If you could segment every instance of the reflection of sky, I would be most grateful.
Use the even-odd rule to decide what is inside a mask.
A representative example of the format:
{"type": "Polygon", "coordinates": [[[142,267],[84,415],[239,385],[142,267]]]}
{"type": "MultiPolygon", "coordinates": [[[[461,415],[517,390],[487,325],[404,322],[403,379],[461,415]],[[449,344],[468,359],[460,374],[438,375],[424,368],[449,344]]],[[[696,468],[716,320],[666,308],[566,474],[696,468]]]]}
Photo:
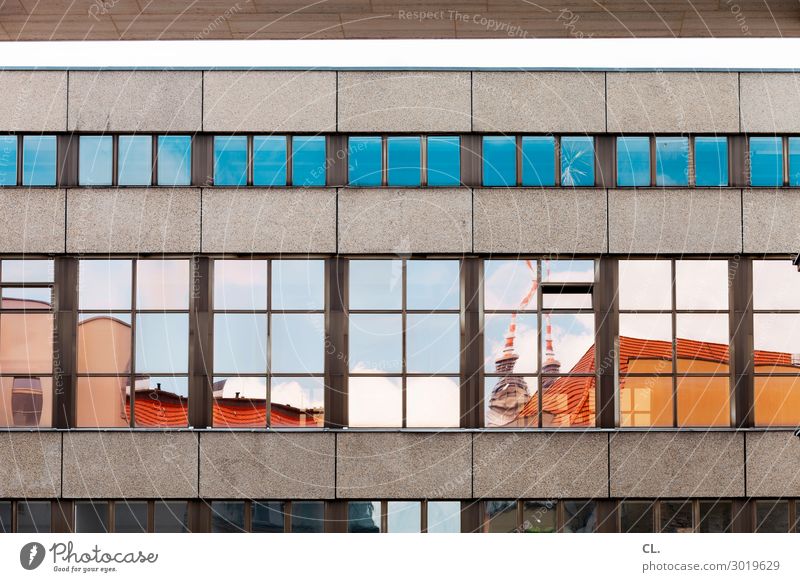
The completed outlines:
{"type": "Polygon", "coordinates": [[[729,318],[727,314],[678,314],[676,317],[676,335],[678,338],[722,344],[729,344],[729,318]]]}
{"type": "Polygon", "coordinates": [[[753,261],[753,309],[800,309],[800,274],[792,263],[788,260],[753,261]]]}
{"type": "Polygon", "coordinates": [[[308,373],[323,372],[324,340],[324,314],[273,314],[272,319],[272,339],[271,343],[272,355],[271,363],[273,372],[294,373],[308,373]]]}
{"type": "MultiPolygon", "coordinates": [[[[536,278],[536,261],[530,261],[531,269],[527,267],[524,261],[506,260],[487,260],[484,264],[485,296],[484,302],[487,309],[518,309],[522,300],[528,292],[536,278]]],[[[536,307],[535,295],[526,308],[534,311],[536,307]]]]}
{"type": "Polygon", "coordinates": [[[460,138],[456,136],[428,136],[427,141],[427,182],[429,186],[458,186],[460,182],[460,138]]]}
{"type": "Polygon", "coordinates": [[[119,136],[118,149],[119,166],[118,171],[118,185],[150,185],[152,180],[152,136],[145,136],[133,135],[131,136],[119,136]]]}
{"type": "Polygon", "coordinates": [[[406,386],[407,394],[407,427],[458,427],[460,423],[460,398],[459,379],[455,377],[408,377],[406,386]]]}
{"type": "Polygon", "coordinates": [[[319,310],[324,309],[324,260],[275,260],[272,264],[272,309],[319,310]]]}
{"type": "Polygon", "coordinates": [[[555,140],[553,136],[522,136],[522,186],[553,186],[555,182],[555,140]]]}
{"type": "Polygon", "coordinates": [[[728,262],[724,260],[678,260],[676,264],[676,308],[681,309],[728,309],[728,262]]]}
{"type": "Polygon", "coordinates": [[[348,184],[355,186],[380,186],[382,181],[382,141],[380,137],[372,136],[354,136],[348,138],[348,184]]]}
{"type": "Polygon", "coordinates": [[[351,314],[349,330],[349,370],[354,371],[366,371],[370,370],[388,372],[400,372],[402,365],[402,320],[401,315],[351,314]]]}
{"type": "Polygon", "coordinates": [[[215,314],[214,319],[214,369],[216,373],[265,373],[267,368],[266,352],[267,348],[267,322],[265,314],[215,314]]]}
{"type": "Polygon", "coordinates": [[[112,181],[113,153],[113,144],[111,136],[80,136],[79,141],[79,185],[111,185],[112,181]]]}
{"type": "Polygon", "coordinates": [[[56,156],[57,148],[55,136],[44,136],[24,135],[23,140],[23,186],[54,186],[56,182],[56,156]]]}
{"type": "Polygon", "coordinates": [[[349,264],[349,305],[351,309],[400,309],[402,305],[402,260],[351,260],[349,264]]]}
{"type": "Polygon", "coordinates": [[[51,260],[2,260],[2,278],[3,282],[52,282],[54,277],[54,262],[51,260]]]}
{"type": "Polygon", "coordinates": [[[224,398],[235,398],[238,393],[241,398],[266,400],[267,388],[267,384],[266,377],[237,377],[214,377],[214,383],[225,381],[222,387],[222,392],[221,396],[224,398]]]}
{"type": "Polygon", "coordinates": [[[800,355],[800,314],[754,314],[754,346],[756,350],[774,351],[800,355]]]}
{"type": "Polygon", "coordinates": [[[594,282],[594,261],[590,260],[576,260],[558,260],[544,261],[542,265],[542,280],[546,282],[557,282],[561,283],[578,282],[594,282]]]}
{"type": "Polygon", "coordinates": [[[13,186],[17,184],[17,141],[18,139],[16,135],[0,135],[0,186],[13,186]]]}
{"type": "Polygon", "coordinates": [[[484,136],[482,152],[483,158],[483,186],[513,186],[517,184],[516,173],[516,139],[512,136],[484,136]]]}
{"type": "Polygon", "coordinates": [[[322,378],[305,378],[301,377],[293,378],[288,378],[272,377],[271,400],[272,403],[292,406],[300,409],[317,408],[324,408],[324,383],[322,378]]]}
{"type": "Polygon", "coordinates": [[[625,337],[672,342],[671,319],[671,314],[619,314],[619,332],[620,336],[625,337]]]}
{"type": "Polygon", "coordinates": [[[649,260],[619,261],[619,309],[671,309],[671,267],[669,261],[649,260]]]}
{"type": "MultiPolygon", "coordinates": [[[[515,344],[515,351],[520,356],[515,367],[515,372],[535,372],[537,368],[537,316],[532,314],[522,314],[517,316],[517,324],[515,344]]],[[[495,362],[503,350],[505,339],[511,319],[511,315],[501,314],[486,314],[485,319],[485,372],[490,373],[495,373],[495,362]]]]}
{"type": "Polygon", "coordinates": [[[437,373],[446,372],[457,372],[459,368],[460,342],[460,319],[458,314],[408,314],[407,319],[407,371],[413,373],[422,372],[437,373]]]}
{"type": "Polygon", "coordinates": [[[2,299],[9,299],[25,300],[44,303],[40,306],[37,303],[26,305],[26,309],[34,309],[38,308],[47,309],[51,306],[51,289],[47,287],[43,288],[34,288],[28,287],[24,288],[2,288],[2,299]]]}
{"type": "Polygon", "coordinates": [[[189,260],[138,260],[137,265],[137,309],[145,310],[150,309],[169,309],[184,310],[189,308],[189,260]]]}
{"type": "MultiPolygon", "coordinates": [[[[561,365],[560,372],[569,372],[594,344],[594,314],[553,314],[551,318],[553,342],[555,354],[561,365]]],[[[544,341],[546,320],[542,319],[542,336],[544,341]]],[[[542,341],[542,351],[546,349],[545,342],[542,341]]]]}
{"type": "Polygon", "coordinates": [[[632,186],[648,186],[650,182],[650,141],[648,137],[617,137],[617,185],[625,187],[632,186]]]}
{"type": "Polygon", "coordinates": [[[287,149],[285,136],[254,136],[253,141],[253,184],[257,186],[282,186],[287,184],[287,149]]]}
{"type": "Polygon", "coordinates": [[[326,153],[325,136],[293,136],[292,141],[292,185],[305,187],[318,186],[324,186],[326,177],[325,171],[326,153]]]}
{"type": "Polygon", "coordinates": [[[160,385],[160,389],[164,391],[179,395],[179,396],[188,397],[188,378],[184,377],[156,376],[152,376],[147,378],[136,378],[136,389],[143,389],[148,388],[155,390],[160,385]]]}
{"type": "Polygon", "coordinates": [[[189,185],[191,181],[191,136],[168,135],[170,136],[158,136],[158,157],[157,170],[158,184],[164,186],[170,186],[189,185]]]}
{"type": "Polygon", "coordinates": [[[427,531],[430,533],[460,533],[461,529],[461,505],[459,501],[429,501],[427,505],[427,531]]]}
{"type": "Polygon", "coordinates": [[[421,529],[421,503],[417,501],[389,501],[387,507],[388,533],[420,533],[421,529]]]}
{"type": "Polygon", "coordinates": [[[79,309],[131,309],[131,260],[115,260],[111,261],[97,260],[80,260],[79,265],[79,309]]]}
{"type": "Polygon", "coordinates": [[[263,260],[216,260],[214,264],[214,309],[243,309],[266,310],[267,304],[267,262],[263,260]]]}
{"type": "Polygon", "coordinates": [[[215,136],[213,145],[214,149],[214,184],[220,186],[241,186],[247,184],[247,136],[215,136]]]}
{"type": "Polygon", "coordinates": [[[348,391],[349,423],[351,427],[399,427],[402,423],[402,387],[400,378],[392,377],[355,377],[351,376],[348,381],[348,391]]]}
{"type": "Polygon", "coordinates": [[[396,136],[387,138],[387,182],[389,186],[419,186],[421,182],[421,138],[416,136],[396,136]]]}
{"type": "Polygon", "coordinates": [[[153,372],[184,373],[188,372],[188,314],[138,314],[136,318],[136,371],[142,373],[153,372]]]}
{"type": "Polygon", "coordinates": [[[656,186],[684,186],[688,184],[689,155],[689,140],[685,137],[657,137],[655,146],[656,150],[656,186]]]}
{"type": "Polygon", "coordinates": [[[441,309],[459,309],[459,260],[408,260],[407,265],[407,308],[428,310],[441,309]]]}

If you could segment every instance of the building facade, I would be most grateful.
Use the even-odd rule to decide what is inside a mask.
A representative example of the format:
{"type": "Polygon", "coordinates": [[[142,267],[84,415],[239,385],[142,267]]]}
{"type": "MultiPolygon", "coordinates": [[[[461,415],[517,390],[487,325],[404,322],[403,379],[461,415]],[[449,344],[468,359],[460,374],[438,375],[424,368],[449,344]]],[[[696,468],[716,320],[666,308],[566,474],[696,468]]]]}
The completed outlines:
{"type": "Polygon", "coordinates": [[[800,76],[785,72],[641,71],[448,71],[19,70],[0,72],[0,473],[0,530],[14,531],[797,531],[800,506],[800,275],[792,261],[800,246],[795,220],[800,208],[800,76]]]}

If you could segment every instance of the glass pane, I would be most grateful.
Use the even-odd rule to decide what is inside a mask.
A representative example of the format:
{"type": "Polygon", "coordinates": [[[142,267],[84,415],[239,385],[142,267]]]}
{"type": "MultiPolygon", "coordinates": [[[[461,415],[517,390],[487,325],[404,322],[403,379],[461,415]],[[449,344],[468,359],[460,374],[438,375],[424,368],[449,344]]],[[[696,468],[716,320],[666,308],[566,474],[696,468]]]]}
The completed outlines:
{"type": "Polygon", "coordinates": [[[324,423],[324,378],[293,377],[289,378],[273,377],[271,385],[271,399],[270,426],[277,427],[322,427],[324,423]]]}
{"type": "Polygon", "coordinates": [[[267,319],[265,314],[214,314],[214,370],[216,374],[267,373],[267,319]]]}
{"type": "Polygon", "coordinates": [[[619,265],[619,309],[624,310],[638,310],[642,309],[665,310],[671,309],[672,301],[672,287],[671,262],[664,260],[620,260],[619,265]]]}
{"type": "Polygon", "coordinates": [[[461,503],[458,501],[429,501],[427,504],[427,533],[461,533],[461,503]]]}
{"type": "Polygon", "coordinates": [[[125,310],[131,308],[132,289],[131,276],[131,260],[80,260],[79,265],[79,310],[125,310]]]}
{"type": "Polygon", "coordinates": [[[727,314],[677,314],[676,319],[676,325],[678,364],[678,372],[718,374],[728,372],[729,355],[728,351],[729,341],[729,318],[727,314]]]}
{"type": "Polygon", "coordinates": [[[113,152],[113,140],[111,136],[79,136],[79,185],[112,185],[113,152]]]}
{"type": "Polygon", "coordinates": [[[595,264],[593,260],[586,260],[572,259],[570,260],[546,260],[542,261],[542,281],[547,282],[562,282],[566,283],[575,282],[583,282],[590,283],[594,282],[595,276],[594,272],[595,268],[595,264]]]}
{"type": "Polygon", "coordinates": [[[407,371],[411,373],[439,373],[458,372],[460,368],[460,316],[456,314],[408,314],[406,320],[407,330],[406,345],[407,371]]]}
{"type": "Polygon", "coordinates": [[[388,137],[387,142],[387,153],[388,175],[387,182],[389,186],[419,186],[421,182],[421,137],[388,137]]]}
{"type": "Polygon", "coordinates": [[[557,507],[556,502],[546,501],[525,501],[523,504],[523,520],[522,529],[524,533],[554,533],[557,529],[556,511],[557,507]]]}
{"type": "Polygon", "coordinates": [[[460,297],[459,260],[408,260],[407,265],[407,308],[411,310],[430,310],[459,309],[460,297]]]}
{"type": "Polygon", "coordinates": [[[45,283],[54,281],[54,260],[40,260],[25,259],[21,260],[2,260],[2,281],[8,283],[45,283]]]}
{"type": "Polygon", "coordinates": [[[518,532],[517,514],[517,502],[501,500],[495,501],[484,501],[484,510],[483,531],[486,533],[514,533],[518,532]]]}
{"type": "Polygon", "coordinates": [[[75,502],[75,533],[108,533],[108,502],[75,502]]]}
{"type": "Polygon", "coordinates": [[[427,186],[460,186],[460,138],[456,136],[429,136],[427,140],[427,186]]]}
{"type": "Polygon", "coordinates": [[[348,533],[379,533],[381,528],[381,502],[377,501],[352,501],[348,503],[348,533]]]}
{"type": "Polygon", "coordinates": [[[271,341],[272,358],[271,363],[271,372],[276,373],[322,373],[324,369],[324,337],[325,327],[323,314],[272,314],[271,341]]]}
{"type": "Polygon", "coordinates": [[[787,309],[800,309],[800,274],[790,260],[766,260],[762,261],[754,260],[753,265],[753,308],[757,310],[766,309],[782,310],[787,309]]]}
{"type": "Polygon", "coordinates": [[[6,313],[0,316],[0,371],[4,374],[32,375],[49,374],[53,371],[53,315],[49,313],[30,313],[18,314],[6,313]]]}
{"type": "Polygon", "coordinates": [[[292,136],[292,185],[300,187],[324,186],[326,182],[326,142],[324,136],[292,136]]]}
{"type": "Polygon", "coordinates": [[[727,310],[728,304],[729,264],[724,260],[679,260],[675,262],[676,285],[676,308],[680,309],[727,310]]]}
{"type": "Polygon", "coordinates": [[[77,379],[76,400],[76,426],[89,428],[98,427],[109,428],[130,426],[130,403],[128,399],[129,387],[129,377],[82,377],[77,379]]]}
{"type": "Polygon", "coordinates": [[[485,361],[484,370],[488,373],[506,374],[517,373],[535,373],[538,369],[537,347],[538,343],[537,328],[537,316],[529,314],[512,315],[502,314],[487,314],[484,321],[485,361]]]}
{"type": "Polygon", "coordinates": [[[542,319],[542,373],[554,374],[563,373],[589,373],[594,371],[594,314],[554,314],[542,319]]]}
{"type": "Polygon", "coordinates": [[[489,428],[505,427],[509,428],[538,427],[538,397],[536,397],[538,386],[537,378],[532,376],[523,377],[515,374],[510,374],[502,377],[485,377],[484,386],[485,426],[489,428]]]}
{"type": "Polygon", "coordinates": [[[124,186],[150,186],[152,181],[152,136],[127,136],[121,135],[118,139],[118,184],[124,186]]]}
{"type": "Polygon", "coordinates": [[[670,427],[674,426],[673,415],[673,386],[671,377],[624,377],[619,380],[620,387],[619,391],[620,427],[670,427]]]}
{"type": "Polygon", "coordinates": [[[247,136],[215,136],[213,141],[214,149],[214,186],[242,186],[247,184],[247,136]]]}
{"type": "Polygon", "coordinates": [[[0,138],[0,186],[15,186],[17,183],[17,147],[18,137],[15,135],[2,135],[0,138]]]}
{"type": "Polygon", "coordinates": [[[656,186],[688,186],[689,164],[689,139],[685,137],[657,137],[655,145],[656,149],[656,186]]]}
{"type": "Polygon", "coordinates": [[[140,377],[135,380],[135,391],[134,418],[136,427],[154,428],[159,427],[172,427],[179,428],[188,426],[188,379],[184,377],[154,377],[140,377]]]}
{"type": "Polygon", "coordinates": [[[402,260],[350,260],[349,265],[349,304],[351,309],[400,309],[402,305],[402,260]]]}
{"type": "Polygon", "coordinates": [[[148,502],[144,501],[117,501],[114,505],[114,531],[117,533],[143,533],[147,531],[148,513],[148,502]]]}
{"type": "Polygon", "coordinates": [[[51,526],[51,501],[17,501],[17,533],[46,533],[50,532],[51,526]]]}
{"type": "Polygon", "coordinates": [[[212,519],[211,529],[212,533],[232,533],[244,531],[244,520],[245,506],[243,501],[214,501],[211,503],[212,519]]]}
{"type": "Polygon", "coordinates": [[[313,310],[322,310],[324,306],[324,260],[273,260],[272,265],[272,309],[313,310]]]}
{"type": "Polygon", "coordinates": [[[155,501],[154,530],[157,533],[183,533],[188,531],[188,511],[187,502],[183,501],[155,501]]]}
{"type": "Polygon", "coordinates": [[[159,373],[186,373],[188,369],[189,318],[187,314],[136,314],[136,373],[143,373],[154,372],[159,373]]]}
{"type": "Polygon", "coordinates": [[[596,413],[596,387],[595,377],[561,376],[563,377],[547,377],[542,379],[542,427],[585,427],[594,426],[596,413]]]}
{"type": "Polygon", "coordinates": [[[189,304],[190,265],[188,260],[138,260],[137,265],[137,293],[136,306],[138,310],[153,310],[158,309],[181,310],[188,310],[189,304]]]}
{"type": "Polygon", "coordinates": [[[728,186],[728,146],[726,137],[695,137],[695,185],[704,187],[723,186],[728,186]]]}
{"type": "Polygon", "coordinates": [[[257,186],[285,186],[287,182],[287,145],[285,136],[254,136],[253,141],[253,184],[257,186]]]}
{"type": "Polygon", "coordinates": [[[486,260],[484,264],[484,300],[485,308],[491,310],[536,310],[537,304],[536,298],[537,280],[537,266],[536,261],[524,260],[486,260]]]}
{"type": "Polygon", "coordinates": [[[797,373],[800,369],[800,318],[800,314],[774,314],[758,313],[753,316],[754,332],[754,346],[755,350],[754,361],[756,373],[774,372],[797,373]]]}
{"type": "Polygon", "coordinates": [[[349,329],[349,371],[361,373],[374,372],[402,372],[402,315],[351,314],[349,329]]]}
{"type": "Polygon", "coordinates": [[[189,185],[191,181],[191,136],[169,136],[158,136],[157,169],[157,183],[162,186],[176,186],[189,185]]]}
{"type": "Polygon", "coordinates": [[[773,376],[771,377],[756,377],[754,381],[754,413],[756,426],[797,427],[800,423],[800,376],[773,376]]]}
{"type": "Polygon", "coordinates": [[[698,426],[702,427],[717,426],[730,426],[730,381],[728,377],[713,378],[693,377],[677,378],[677,402],[678,426],[698,426]]]}
{"type": "Polygon", "coordinates": [[[421,533],[421,503],[418,501],[389,501],[387,505],[387,529],[388,533],[421,533]]]}
{"type": "Polygon", "coordinates": [[[783,158],[782,139],[778,137],[750,137],[749,141],[750,147],[750,166],[751,178],[750,182],[752,186],[781,186],[783,182],[783,158]]]}
{"type": "Polygon", "coordinates": [[[555,182],[555,138],[551,136],[522,136],[522,186],[553,186],[555,182]]]}
{"type": "Polygon", "coordinates": [[[12,529],[12,503],[9,501],[0,501],[0,533],[11,533],[12,529]]]}
{"type": "Polygon", "coordinates": [[[295,501],[291,503],[291,531],[294,533],[322,533],[324,530],[324,503],[315,501],[295,501]]]}
{"type": "Polygon", "coordinates": [[[661,503],[661,533],[691,533],[693,529],[692,505],[690,501],[665,501],[661,503]]]}
{"type": "Polygon", "coordinates": [[[23,172],[22,177],[24,186],[55,186],[56,182],[57,148],[55,136],[41,136],[25,135],[23,139],[23,172]]]}
{"type": "Polygon", "coordinates": [[[400,378],[392,377],[349,377],[348,389],[349,427],[397,427],[402,426],[402,384],[400,378]]]}
{"type": "Polygon", "coordinates": [[[0,378],[0,427],[38,427],[42,428],[52,426],[53,412],[53,391],[52,377],[16,377],[6,376],[0,378]]]}
{"type": "Polygon", "coordinates": [[[698,531],[702,533],[729,533],[731,529],[732,515],[732,503],[729,501],[699,501],[699,520],[698,531]]]}
{"type": "Polygon", "coordinates": [[[433,428],[460,427],[460,398],[459,377],[434,377],[428,378],[412,377],[407,379],[406,393],[407,403],[407,414],[406,425],[410,427],[433,428]]]}
{"type": "Polygon", "coordinates": [[[516,138],[512,136],[483,136],[483,186],[515,186],[517,182],[517,155],[516,138]]]}
{"type": "Polygon", "coordinates": [[[565,523],[563,529],[564,533],[592,533],[595,528],[596,519],[595,512],[595,503],[592,501],[562,501],[565,523]]]}
{"type": "Polygon", "coordinates": [[[546,309],[571,309],[586,308],[591,309],[593,305],[591,293],[548,292],[543,292],[542,301],[542,307],[546,309]]]}
{"type": "Polygon", "coordinates": [[[794,137],[789,137],[788,142],[789,168],[789,185],[795,187],[800,186],[800,138],[794,137]]]}
{"type": "Polygon", "coordinates": [[[364,136],[366,137],[349,137],[348,144],[348,183],[352,186],[380,186],[382,182],[382,141],[380,137],[364,136]]]}
{"type": "Polygon", "coordinates": [[[252,502],[251,509],[251,531],[257,533],[284,533],[284,502],[252,502]]]}
{"type": "Polygon", "coordinates": [[[36,288],[30,287],[18,288],[10,288],[2,287],[2,308],[7,309],[46,310],[52,309],[52,289],[49,287],[36,288]]]}
{"type": "Polygon", "coordinates": [[[594,142],[592,137],[584,136],[562,136],[561,141],[561,186],[583,187],[594,186],[594,142]]]}
{"type": "Polygon", "coordinates": [[[243,428],[248,427],[263,428],[267,426],[267,381],[265,377],[229,377],[225,378],[215,377],[213,385],[213,427],[243,428]]]}
{"type": "Polygon", "coordinates": [[[779,500],[777,501],[755,501],[756,517],[755,532],[760,533],[785,533],[789,531],[789,511],[788,502],[779,500]]]}
{"type": "Polygon", "coordinates": [[[77,361],[78,373],[106,373],[113,374],[130,372],[131,358],[131,318],[129,314],[96,314],[84,313],[78,315],[77,344],[77,361]]]}
{"type": "Polygon", "coordinates": [[[214,309],[229,310],[267,310],[267,260],[216,260],[214,264],[214,309]]]}
{"type": "Polygon", "coordinates": [[[617,137],[617,185],[622,187],[639,186],[650,186],[650,139],[646,137],[617,137]]]}
{"type": "Polygon", "coordinates": [[[651,502],[639,501],[623,501],[619,503],[620,519],[620,529],[621,533],[652,533],[654,530],[653,505],[651,502]]]}

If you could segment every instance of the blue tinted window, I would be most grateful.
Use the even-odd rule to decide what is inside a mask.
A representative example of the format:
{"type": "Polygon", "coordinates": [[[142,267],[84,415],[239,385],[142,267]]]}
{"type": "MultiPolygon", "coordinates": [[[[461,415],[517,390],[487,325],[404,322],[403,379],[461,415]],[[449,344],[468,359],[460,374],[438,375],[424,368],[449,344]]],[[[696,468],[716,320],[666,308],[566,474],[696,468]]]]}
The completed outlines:
{"type": "Polygon", "coordinates": [[[382,146],[380,137],[349,137],[348,162],[349,184],[355,186],[380,186],[382,182],[382,146]]]}
{"type": "Polygon", "coordinates": [[[113,142],[111,136],[80,136],[79,143],[79,185],[112,185],[113,154],[113,142]]]}
{"type": "Polygon", "coordinates": [[[13,135],[0,136],[0,186],[14,186],[17,182],[17,136],[13,135]]]}
{"type": "Polygon", "coordinates": [[[789,185],[795,187],[800,186],[800,138],[792,137],[788,139],[789,171],[789,185]]]}
{"type": "Polygon", "coordinates": [[[586,136],[563,136],[561,140],[561,185],[579,187],[594,186],[594,141],[592,137],[586,136]]]}
{"type": "Polygon", "coordinates": [[[778,137],[751,137],[750,144],[751,186],[781,186],[783,182],[783,162],[782,139],[778,137]]]}
{"type": "Polygon", "coordinates": [[[522,186],[555,186],[555,139],[551,136],[523,136],[522,141],[522,186]]]}
{"type": "Polygon", "coordinates": [[[516,174],[517,168],[516,151],[516,139],[512,136],[483,136],[483,186],[513,186],[517,185],[516,174]]]}
{"type": "Polygon", "coordinates": [[[191,181],[191,136],[158,136],[157,180],[159,185],[170,186],[189,185],[191,181]]]}
{"type": "Polygon", "coordinates": [[[617,186],[650,186],[650,139],[646,137],[617,137],[617,186]]]}
{"type": "Polygon", "coordinates": [[[432,186],[458,186],[460,182],[460,138],[456,136],[432,136],[427,138],[427,185],[432,186]]]}
{"type": "Polygon", "coordinates": [[[152,181],[152,136],[130,136],[120,135],[118,143],[118,184],[125,186],[149,186],[152,181]]]}
{"type": "Polygon", "coordinates": [[[326,182],[326,144],[324,136],[295,136],[292,140],[292,185],[305,187],[318,186],[324,186],[326,182]]]}
{"type": "Polygon", "coordinates": [[[255,136],[253,140],[253,184],[259,186],[285,186],[287,182],[287,142],[285,136],[255,136]]]}
{"type": "Polygon", "coordinates": [[[656,137],[656,186],[688,186],[689,142],[688,137],[656,137]]]}
{"type": "Polygon", "coordinates": [[[421,182],[421,139],[417,137],[388,137],[387,142],[387,157],[388,173],[387,182],[389,186],[419,186],[421,182]]]}
{"type": "Polygon", "coordinates": [[[242,186],[247,184],[247,136],[215,136],[214,141],[214,186],[242,186]]]}
{"type": "Polygon", "coordinates": [[[728,149],[726,137],[695,137],[695,185],[700,186],[728,186],[728,149]]]}
{"type": "Polygon", "coordinates": [[[56,182],[56,136],[23,136],[23,186],[54,186],[56,182]]]}

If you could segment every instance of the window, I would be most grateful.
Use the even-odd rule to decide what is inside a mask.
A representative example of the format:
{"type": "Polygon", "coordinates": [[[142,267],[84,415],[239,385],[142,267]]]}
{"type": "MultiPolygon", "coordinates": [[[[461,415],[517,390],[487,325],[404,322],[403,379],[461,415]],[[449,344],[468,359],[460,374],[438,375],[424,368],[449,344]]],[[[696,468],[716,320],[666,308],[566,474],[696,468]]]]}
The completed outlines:
{"type": "Polygon", "coordinates": [[[517,153],[516,138],[512,136],[483,136],[483,185],[491,187],[499,186],[506,187],[517,185],[517,153]]]}
{"type": "Polygon", "coordinates": [[[595,161],[594,154],[594,138],[590,136],[562,136],[560,140],[561,150],[561,185],[568,187],[589,187],[594,186],[595,179],[594,168],[595,161]]]}
{"type": "Polygon", "coordinates": [[[427,524],[426,531],[429,533],[461,533],[461,503],[458,501],[426,501],[426,509],[427,524]]]}
{"type": "Polygon", "coordinates": [[[82,135],[79,139],[79,184],[83,186],[108,186],[112,184],[113,161],[113,136],[96,136],[82,135]]]}
{"type": "Polygon", "coordinates": [[[348,149],[348,183],[352,186],[380,186],[382,182],[382,138],[375,136],[364,136],[362,137],[350,137],[348,149]]]}
{"type": "Polygon", "coordinates": [[[148,501],[141,501],[118,501],[113,503],[114,525],[114,532],[121,533],[142,533],[148,531],[148,501]]]}
{"type": "Polygon", "coordinates": [[[109,502],[75,501],[74,514],[74,531],[77,533],[107,533],[109,530],[109,502]]]}
{"type": "Polygon", "coordinates": [[[155,501],[153,511],[153,527],[152,531],[156,533],[185,533],[189,531],[188,523],[188,503],[185,501],[155,501]]]}
{"type": "Polygon", "coordinates": [[[687,186],[689,182],[689,139],[685,137],[655,137],[656,186],[672,187],[677,186],[687,186]]]}
{"type": "Polygon", "coordinates": [[[242,532],[246,531],[245,518],[245,501],[212,501],[211,506],[212,520],[211,529],[212,533],[225,533],[242,532]]]}
{"type": "Polygon", "coordinates": [[[555,186],[555,138],[551,136],[522,136],[522,186],[555,186]]]}
{"type": "Polygon", "coordinates": [[[595,426],[594,316],[592,295],[595,272],[594,262],[590,260],[543,260],[487,260],[484,264],[484,365],[485,379],[484,402],[485,427],[550,427],[595,426]]]}
{"type": "Polygon", "coordinates": [[[381,533],[381,501],[350,501],[348,504],[348,533],[381,533]]]}
{"type": "Polygon", "coordinates": [[[13,503],[10,501],[0,501],[0,533],[12,533],[12,521],[13,503]]]}
{"type": "Polygon", "coordinates": [[[324,419],[324,260],[216,260],[214,264],[214,347],[213,422],[215,427],[322,427],[324,419]]]}
{"type": "Polygon", "coordinates": [[[326,144],[324,136],[292,136],[292,182],[293,186],[308,187],[324,186],[326,182],[326,144]]]}
{"type": "Polygon", "coordinates": [[[74,532],[79,533],[143,533],[147,532],[168,533],[184,533],[188,531],[188,505],[186,501],[116,500],[118,501],[76,501],[74,505],[74,532]]]}
{"type": "Polygon", "coordinates": [[[153,145],[152,136],[126,135],[119,135],[118,140],[118,186],[150,186],[152,182],[152,149],[153,145]]]}
{"type": "Polygon", "coordinates": [[[348,501],[348,533],[459,533],[461,529],[461,503],[457,501],[432,501],[399,500],[395,501],[348,501]]]}
{"type": "Polygon", "coordinates": [[[427,185],[437,187],[460,185],[460,138],[456,136],[428,136],[427,141],[427,185]]]}
{"type": "Polygon", "coordinates": [[[387,501],[387,533],[422,533],[422,503],[418,501],[387,501]]]}
{"type": "Polygon", "coordinates": [[[13,186],[17,185],[17,159],[18,137],[15,135],[0,135],[0,186],[13,186]]]}
{"type": "Polygon", "coordinates": [[[53,419],[53,339],[54,322],[53,307],[53,260],[1,260],[0,265],[0,281],[2,285],[2,303],[0,307],[0,427],[51,427],[53,419]]]}
{"type": "Polygon", "coordinates": [[[247,165],[248,149],[246,136],[214,136],[214,186],[243,186],[247,184],[247,165]]]}
{"type": "Polygon", "coordinates": [[[617,185],[621,187],[639,187],[650,186],[651,182],[650,149],[650,139],[646,137],[618,137],[616,141],[617,145],[617,185]]]}
{"type": "Polygon", "coordinates": [[[349,380],[348,385],[349,425],[353,427],[457,427],[460,423],[460,321],[459,260],[350,260],[349,265],[349,380]]]}
{"type": "Polygon", "coordinates": [[[660,521],[660,533],[690,533],[694,531],[694,514],[692,501],[661,501],[659,507],[661,516],[660,521]]]}
{"type": "Polygon", "coordinates": [[[728,185],[728,142],[726,137],[705,137],[699,136],[694,138],[695,176],[695,185],[699,187],[716,187],[728,185]]]}
{"type": "Polygon", "coordinates": [[[594,501],[582,500],[566,500],[560,501],[538,500],[489,500],[483,502],[482,531],[486,533],[587,533],[596,531],[596,508],[594,501]]]}
{"type": "Polygon", "coordinates": [[[728,262],[724,260],[624,260],[619,262],[619,426],[730,426],[730,402],[728,262]]]}
{"type": "Polygon", "coordinates": [[[759,500],[755,502],[755,532],[760,533],[785,533],[789,531],[789,502],[782,500],[759,500]]]}
{"type": "Polygon", "coordinates": [[[79,261],[79,287],[77,344],[77,427],[183,427],[188,425],[189,294],[190,262],[183,259],[165,260],[137,259],[100,260],[89,259],[79,261]]]}
{"type": "Polygon", "coordinates": [[[800,274],[788,259],[776,260],[753,261],[753,295],[754,385],[754,421],[757,426],[783,426],[796,427],[800,422],[800,341],[800,274]]]}
{"type": "Polygon", "coordinates": [[[254,136],[253,141],[253,185],[258,186],[285,186],[287,182],[287,136],[254,136]]]}
{"type": "Polygon", "coordinates": [[[377,136],[355,136],[349,138],[348,155],[348,183],[352,186],[362,186],[417,187],[424,185],[433,187],[456,186],[460,185],[460,138],[456,136],[390,136],[385,138],[377,136]],[[423,152],[423,139],[426,147],[423,152]]]}
{"type": "Polygon", "coordinates": [[[619,505],[620,533],[654,533],[654,503],[649,501],[622,501],[619,505]]]}
{"type": "Polygon", "coordinates": [[[783,146],[781,137],[750,137],[749,141],[750,151],[750,184],[753,186],[776,187],[783,185],[783,146]]]}
{"type": "Polygon", "coordinates": [[[789,185],[793,187],[800,187],[800,138],[796,137],[788,137],[788,144],[789,180],[789,185]]]}
{"type": "Polygon", "coordinates": [[[417,137],[388,137],[387,142],[387,163],[388,167],[387,182],[388,186],[396,187],[409,186],[421,186],[421,139],[417,137]]]}
{"type": "Polygon", "coordinates": [[[56,186],[57,147],[56,137],[51,135],[35,136],[26,134],[23,138],[23,156],[22,182],[23,186],[56,186]]]}
{"type": "Polygon", "coordinates": [[[158,137],[157,168],[157,183],[161,186],[185,186],[191,184],[191,136],[185,135],[163,135],[158,137]]]}
{"type": "Polygon", "coordinates": [[[49,533],[51,529],[51,501],[18,501],[16,504],[16,533],[49,533]]]}

